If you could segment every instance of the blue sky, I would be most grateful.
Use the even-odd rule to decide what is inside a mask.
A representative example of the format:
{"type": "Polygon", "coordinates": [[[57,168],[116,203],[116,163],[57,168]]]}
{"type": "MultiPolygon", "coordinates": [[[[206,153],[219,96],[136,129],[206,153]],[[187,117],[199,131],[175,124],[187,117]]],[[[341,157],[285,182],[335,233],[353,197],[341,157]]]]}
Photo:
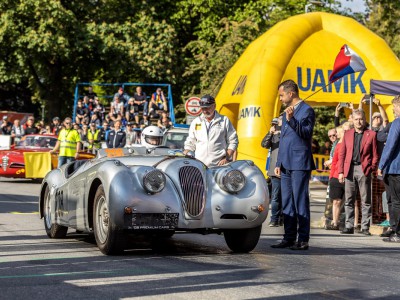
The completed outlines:
{"type": "Polygon", "coordinates": [[[352,1],[340,0],[341,3],[343,8],[349,8],[354,12],[362,12],[364,11],[366,7],[365,6],[365,0],[354,0],[352,1]]]}

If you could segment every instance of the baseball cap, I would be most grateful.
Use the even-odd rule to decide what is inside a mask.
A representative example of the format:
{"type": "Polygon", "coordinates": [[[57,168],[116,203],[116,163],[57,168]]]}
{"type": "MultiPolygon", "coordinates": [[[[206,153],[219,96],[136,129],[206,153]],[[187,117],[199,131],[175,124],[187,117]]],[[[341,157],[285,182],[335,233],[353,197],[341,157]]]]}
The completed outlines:
{"type": "Polygon", "coordinates": [[[200,100],[200,107],[208,107],[214,104],[215,104],[215,98],[210,95],[204,95],[200,100]]]}
{"type": "Polygon", "coordinates": [[[382,118],[381,114],[379,112],[375,112],[374,114],[373,112],[372,118],[378,117],[382,118]]]}
{"type": "Polygon", "coordinates": [[[271,124],[273,124],[277,125],[278,123],[278,118],[273,118],[271,122],[271,124]]]}

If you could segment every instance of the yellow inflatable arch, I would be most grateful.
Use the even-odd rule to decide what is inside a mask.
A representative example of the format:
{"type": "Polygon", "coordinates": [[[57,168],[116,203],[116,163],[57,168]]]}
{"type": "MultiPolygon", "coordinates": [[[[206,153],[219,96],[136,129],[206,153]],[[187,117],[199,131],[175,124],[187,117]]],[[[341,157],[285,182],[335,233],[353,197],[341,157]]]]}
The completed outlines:
{"type": "MultiPolygon", "coordinates": [[[[254,161],[261,170],[265,169],[267,150],[260,146],[262,139],[269,129],[272,118],[279,115],[280,105],[277,94],[277,88],[280,82],[289,79],[295,80],[299,86],[301,98],[306,98],[323,87],[323,90],[310,97],[307,102],[313,106],[335,105],[339,102],[351,102],[357,105],[364,93],[369,93],[370,79],[387,80],[400,80],[400,62],[388,46],[384,40],[353,19],[329,13],[315,12],[292,17],[277,24],[249,45],[243,54],[227,74],[217,96],[217,111],[228,116],[237,130],[239,138],[238,159],[249,159],[254,161]],[[339,50],[345,43],[362,57],[367,67],[366,71],[345,76],[327,87],[328,78],[339,50]]],[[[378,96],[388,113],[390,121],[394,118],[389,103],[393,97],[378,96]]]]}

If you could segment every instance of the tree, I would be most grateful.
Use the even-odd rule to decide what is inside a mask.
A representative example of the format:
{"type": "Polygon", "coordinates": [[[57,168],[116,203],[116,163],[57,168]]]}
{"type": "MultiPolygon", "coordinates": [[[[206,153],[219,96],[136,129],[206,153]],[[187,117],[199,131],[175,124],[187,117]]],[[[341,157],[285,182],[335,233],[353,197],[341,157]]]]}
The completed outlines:
{"type": "Polygon", "coordinates": [[[76,82],[100,80],[111,81],[128,81],[134,79],[153,80],[175,82],[173,67],[175,63],[176,36],[174,28],[156,17],[154,9],[144,2],[137,8],[129,1],[94,1],[86,2],[85,6],[76,1],[38,0],[25,0],[17,1],[5,0],[0,3],[2,14],[0,21],[0,38],[2,49],[0,56],[0,84],[4,89],[23,82],[27,83],[34,102],[41,102],[46,104],[49,116],[60,115],[62,110],[64,115],[71,115],[72,96],[76,82]],[[121,4],[125,4],[127,9],[121,9],[121,4]],[[104,17],[104,21],[99,21],[99,15],[104,17]]]}
{"type": "Polygon", "coordinates": [[[400,54],[400,1],[382,0],[368,0],[367,5],[370,11],[369,18],[367,19],[366,26],[385,40],[394,52],[399,58],[400,54]]]}

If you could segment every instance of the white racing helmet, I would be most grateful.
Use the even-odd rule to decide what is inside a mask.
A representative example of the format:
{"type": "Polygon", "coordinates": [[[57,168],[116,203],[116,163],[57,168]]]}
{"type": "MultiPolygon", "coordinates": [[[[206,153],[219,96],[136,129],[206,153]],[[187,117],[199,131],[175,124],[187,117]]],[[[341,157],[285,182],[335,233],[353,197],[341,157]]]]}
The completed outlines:
{"type": "Polygon", "coordinates": [[[147,148],[153,148],[162,144],[163,138],[163,132],[159,127],[152,125],[153,126],[148,126],[143,129],[141,135],[141,144],[147,148]]]}

